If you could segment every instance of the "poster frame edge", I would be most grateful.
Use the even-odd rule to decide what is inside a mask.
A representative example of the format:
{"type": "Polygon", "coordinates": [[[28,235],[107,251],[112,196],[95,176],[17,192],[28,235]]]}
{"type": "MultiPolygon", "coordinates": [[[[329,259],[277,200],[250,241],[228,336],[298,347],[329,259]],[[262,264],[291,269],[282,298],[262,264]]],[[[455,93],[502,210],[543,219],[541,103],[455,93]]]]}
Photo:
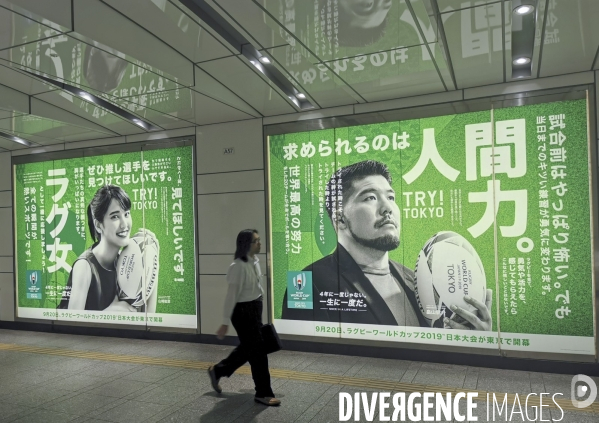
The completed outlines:
{"type": "MultiPolygon", "coordinates": [[[[557,101],[578,100],[586,99],[587,124],[589,152],[590,191],[591,220],[594,224],[591,228],[591,249],[593,253],[592,289],[595,294],[593,300],[593,326],[595,350],[594,354],[575,354],[548,352],[532,352],[498,349],[488,355],[499,355],[509,358],[525,358],[539,360],[551,360],[585,362],[597,362],[597,351],[599,351],[599,341],[596,333],[599,311],[599,301],[594,301],[598,294],[595,290],[595,281],[598,270],[594,268],[599,261],[594,259],[594,254],[599,253],[599,236],[597,232],[599,225],[593,211],[599,210],[597,206],[597,153],[598,147],[592,155],[591,142],[593,130],[589,116],[595,109],[594,104],[589,101],[589,93],[594,88],[592,84],[582,84],[574,86],[546,89],[533,92],[520,92],[473,99],[466,99],[447,103],[423,105],[412,108],[408,107],[383,111],[336,117],[317,118],[303,121],[296,121],[264,125],[265,153],[267,157],[265,172],[268,205],[267,218],[269,253],[272,249],[271,216],[270,161],[270,136],[322,129],[340,128],[350,126],[389,122],[395,120],[414,119],[446,115],[448,109],[457,109],[473,107],[482,110],[491,110],[498,101],[501,108],[510,107],[505,103],[539,104],[557,101]],[[352,122],[354,118],[359,118],[360,123],[352,122]],[[596,162],[594,168],[590,164],[591,160],[596,162]],[[548,99],[555,96],[564,98],[548,99]]],[[[366,341],[351,339],[340,342],[342,338],[332,338],[325,341],[324,338],[302,335],[288,335],[282,334],[281,338],[290,340],[312,342],[324,344],[331,343],[354,345],[365,345],[388,348],[426,350],[434,346],[425,344],[390,343],[366,341]]],[[[472,352],[472,348],[435,346],[434,350],[441,352],[452,352],[468,354],[485,354],[478,349],[472,352]]],[[[270,302],[272,306],[270,319],[274,319],[274,292],[272,292],[270,302]]],[[[269,288],[274,291],[272,276],[272,262],[268,270],[271,277],[269,288]]],[[[461,112],[453,110],[452,114],[461,112]]]]}
{"type": "Polygon", "coordinates": [[[13,255],[13,302],[14,306],[13,321],[16,322],[68,327],[92,327],[100,329],[119,330],[134,330],[140,333],[153,331],[158,332],[188,333],[199,334],[199,281],[198,272],[199,264],[198,260],[197,211],[197,188],[196,184],[197,172],[196,139],[195,135],[184,136],[157,140],[146,140],[116,145],[85,147],[76,149],[15,156],[11,156],[11,182],[13,215],[12,213],[13,237],[12,249],[13,255]],[[16,206],[15,174],[17,165],[57,160],[99,156],[109,154],[114,154],[176,147],[179,146],[190,146],[192,150],[192,179],[194,206],[194,264],[197,270],[194,275],[196,296],[196,328],[142,326],[122,324],[118,325],[108,323],[90,322],[78,322],[57,320],[26,318],[18,316],[18,288],[17,279],[18,265],[17,261],[16,206]]]}

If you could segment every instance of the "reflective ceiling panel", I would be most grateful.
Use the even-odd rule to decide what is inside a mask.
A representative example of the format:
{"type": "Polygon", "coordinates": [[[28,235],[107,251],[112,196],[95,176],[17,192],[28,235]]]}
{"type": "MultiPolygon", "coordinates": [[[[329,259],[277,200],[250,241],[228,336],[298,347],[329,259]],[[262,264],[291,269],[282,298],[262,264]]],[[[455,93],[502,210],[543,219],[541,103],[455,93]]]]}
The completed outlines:
{"type": "Polygon", "coordinates": [[[296,87],[299,91],[307,95],[316,103],[315,106],[322,108],[351,104],[358,102],[351,96],[349,87],[338,78],[330,78],[326,72],[330,72],[326,66],[322,64],[314,64],[303,57],[301,53],[291,46],[284,46],[268,50],[268,54],[273,58],[273,62],[288,78],[296,87]]]}
{"type": "Polygon", "coordinates": [[[451,91],[456,89],[450,70],[450,67],[448,63],[446,58],[445,51],[441,43],[437,43],[433,44],[428,45],[430,52],[427,50],[423,50],[424,46],[421,46],[422,57],[425,58],[429,56],[429,53],[433,55],[433,60],[436,65],[439,74],[442,80],[447,91],[451,91]]]}
{"type": "MultiPolygon", "coordinates": [[[[23,132],[15,131],[10,131],[10,125],[0,122],[0,126],[8,126],[4,128],[0,128],[0,130],[20,138],[38,145],[44,145],[61,144],[65,142],[64,140],[42,136],[35,134],[28,134],[23,132]]],[[[22,124],[19,126],[23,126],[22,124]]]]}
{"type": "MultiPolygon", "coordinates": [[[[0,129],[44,145],[81,140],[147,133],[143,128],[120,116],[43,81],[27,72],[62,81],[100,97],[164,130],[300,112],[286,95],[293,90],[304,93],[316,109],[381,101],[512,81],[511,48],[512,0],[205,0],[205,10],[198,16],[182,5],[181,0],[0,0],[0,129]],[[256,69],[245,56],[257,52],[272,59],[271,68],[280,80],[274,81],[256,69]]],[[[594,22],[599,14],[599,0],[537,0],[535,45],[532,58],[533,78],[574,73],[598,68],[599,26],[594,22]]],[[[27,147],[0,139],[0,151],[27,147]]]]}
{"type": "Polygon", "coordinates": [[[196,65],[195,83],[194,90],[208,97],[225,104],[252,116],[257,117],[261,116],[259,112],[242,99],[231,90],[222,84],[216,79],[198,67],[196,65]]]}
{"type": "Polygon", "coordinates": [[[191,126],[194,124],[183,119],[181,115],[187,115],[186,111],[193,108],[193,97],[188,89],[176,89],[178,90],[161,91],[140,95],[136,95],[118,99],[110,98],[111,102],[119,107],[128,111],[152,123],[165,129],[173,129],[191,126]]]}
{"type": "Polygon", "coordinates": [[[259,76],[251,67],[252,65],[243,61],[237,57],[231,57],[198,64],[198,66],[221,83],[230,89],[251,106],[262,114],[268,116],[288,113],[292,113],[296,111],[282,96],[278,91],[274,89],[259,76]]]}
{"type": "Polygon", "coordinates": [[[447,12],[451,10],[459,10],[472,7],[486,4],[497,3],[501,2],[503,0],[436,0],[441,13],[447,12]]]}
{"type": "Polygon", "coordinates": [[[24,114],[24,113],[19,112],[11,111],[0,110],[0,119],[4,119],[11,118],[24,114]]]}
{"type": "MultiPolygon", "coordinates": [[[[52,91],[58,88],[34,78],[11,67],[10,63],[0,59],[0,84],[12,87],[13,88],[26,94],[37,94],[43,92],[52,91]]],[[[1,59],[4,52],[0,52],[0,57],[1,59]]]]}
{"type": "Polygon", "coordinates": [[[113,132],[118,135],[128,135],[138,133],[145,133],[145,131],[137,126],[110,112],[89,102],[85,101],[62,90],[58,90],[53,92],[45,93],[35,96],[39,99],[56,106],[76,115],[89,120],[113,132]]]}
{"type": "MultiPolygon", "coordinates": [[[[398,49],[390,53],[384,52],[362,57],[366,59],[358,63],[354,60],[342,60],[326,63],[334,70],[335,78],[340,77],[363,97],[367,102],[384,100],[445,91],[445,87],[439,76],[435,63],[432,59],[426,46],[415,46],[410,48],[398,49]]],[[[441,56],[435,53],[437,60],[443,61],[441,56]]],[[[435,45],[429,45],[431,51],[435,51],[435,45]]]]}
{"type": "MultiPolygon", "coordinates": [[[[269,22],[268,17],[265,17],[263,11],[256,2],[249,0],[207,0],[207,2],[238,30],[245,35],[248,40],[254,39],[257,43],[259,48],[271,48],[287,44],[286,33],[275,24],[269,22]]],[[[299,0],[307,3],[311,0],[299,0]]],[[[289,3],[294,1],[286,1],[289,3]]]]}
{"type": "Polygon", "coordinates": [[[181,10],[167,0],[130,0],[126,1],[118,0],[105,0],[105,2],[177,50],[194,63],[233,55],[230,50],[181,10]]]}
{"type": "Polygon", "coordinates": [[[205,96],[187,88],[177,90],[160,92],[153,95],[148,95],[144,102],[145,106],[140,105],[140,96],[121,99],[116,102],[119,106],[166,129],[170,129],[212,123],[226,122],[254,118],[252,116],[211,98],[205,96]]]}
{"type": "Polygon", "coordinates": [[[29,101],[30,97],[19,91],[3,85],[0,85],[0,109],[7,111],[13,111],[20,112],[26,114],[30,113],[30,106],[29,101]]]}
{"type": "Polygon", "coordinates": [[[564,0],[550,0],[548,9],[544,35],[544,42],[540,70],[540,77],[592,70],[594,60],[599,46],[599,27],[596,22],[599,15],[599,0],[580,0],[576,1],[564,0]]]}
{"type": "Polygon", "coordinates": [[[2,50],[34,41],[42,40],[59,34],[59,32],[49,26],[37,22],[3,7],[0,7],[0,50],[2,50]]]}
{"type": "MultiPolygon", "coordinates": [[[[503,52],[504,40],[504,32],[502,18],[502,3],[493,3],[489,4],[447,13],[442,15],[444,28],[458,89],[504,82],[504,56],[503,52]]],[[[511,41],[505,40],[506,44],[511,41]]]]}
{"type": "Polygon", "coordinates": [[[42,146],[57,144],[61,144],[66,141],[53,138],[50,138],[33,134],[29,134],[16,132],[13,132],[13,135],[42,146]]]}
{"type": "Polygon", "coordinates": [[[117,135],[114,133],[104,127],[94,123],[87,119],[77,116],[51,104],[45,102],[37,98],[31,98],[30,105],[31,103],[31,114],[37,116],[89,129],[95,132],[101,132],[108,136],[112,136],[117,135]]]}
{"type": "Polygon", "coordinates": [[[24,145],[15,142],[2,137],[0,137],[0,152],[6,151],[10,151],[27,149],[28,147],[24,145]]]}
{"type": "MultiPolygon", "coordinates": [[[[538,5],[537,16],[536,14],[535,36],[533,52],[532,65],[532,76],[537,77],[540,70],[541,48],[541,44],[543,32],[543,27],[545,18],[545,14],[546,2],[541,0],[538,5]]],[[[506,72],[509,69],[511,72],[511,62],[508,60],[506,60],[506,72]]],[[[505,13],[510,13],[507,9],[505,13]]]]}
{"type": "Polygon", "coordinates": [[[52,79],[62,81],[90,92],[100,94],[105,92],[116,97],[128,95],[132,92],[142,93],[179,88],[179,83],[174,82],[175,78],[158,71],[148,71],[147,65],[136,62],[131,62],[128,57],[114,51],[106,50],[106,46],[90,45],[65,34],[42,41],[40,45],[36,42],[7,50],[5,56],[11,61],[6,64],[15,69],[23,68],[32,73],[45,75],[52,79]]]}
{"type": "Polygon", "coordinates": [[[384,51],[389,51],[400,46],[406,47],[435,42],[437,38],[437,26],[432,24],[423,0],[414,0],[409,3],[416,16],[416,21],[407,3],[399,0],[376,0],[372,2],[351,2],[347,1],[327,2],[320,0],[294,1],[282,2],[278,0],[264,0],[264,13],[276,21],[273,31],[279,30],[282,25],[292,36],[287,36],[287,42],[298,50],[310,61],[314,63],[384,51]]]}
{"type": "Polygon", "coordinates": [[[72,31],[72,15],[71,0],[0,0],[0,5],[13,10],[17,13],[24,15],[30,19],[52,27],[61,32],[72,31]]]}
{"type": "MultiPolygon", "coordinates": [[[[159,70],[164,73],[172,76],[183,85],[193,85],[193,66],[185,57],[154,35],[132,22],[126,17],[105,3],[94,0],[74,0],[74,7],[75,31],[74,36],[87,42],[101,44],[159,70]]],[[[156,7],[152,4],[145,7],[156,7]]]]}
{"type": "Polygon", "coordinates": [[[81,127],[54,120],[32,115],[24,115],[9,119],[4,119],[0,120],[0,131],[16,134],[22,138],[36,142],[44,139],[48,142],[54,141],[61,142],[67,142],[72,139],[81,139],[102,138],[107,136],[105,133],[93,131],[88,128],[81,127]]]}
{"type": "MultiPolygon", "coordinates": [[[[512,77],[512,50],[511,46],[512,40],[512,20],[513,12],[512,8],[506,5],[503,9],[504,19],[504,38],[505,42],[504,47],[504,62],[505,70],[504,74],[505,76],[503,82],[508,82],[517,79],[512,77]]],[[[535,50],[539,51],[538,47],[533,47],[533,67],[535,66],[535,50]]],[[[541,30],[537,30],[535,35],[541,33],[541,30]]],[[[534,68],[532,72],[537,72],[534,68]]],[[[538,56],[537,58],[537,64],[538,62],[538,56]]],[[[542,17],[540,17],[541,21],[542,17]]]]}
{"type": "Polygon", "coordinates": [[[194,109],[195,117],[195,123],[199,125],[209,124],[219,122],[226,122],[250,119],[254,118],[253,116],[233,108],[215,100],[198,93],[195,93],[195,105],[194,109]]]}
{"type": "MultiPolygon", "coordinates": [[[[419,44],[433,43],[438,41],[438,29],[437,19],[434,15],[430,5],[430,0],[408,0],[412,10],[408,7],[408,11],[417,18],[416,21],[404,11],[401,12],[400,21],[407,23],[411,26],[414,31],[418,31],[419,26],[422,32],[423,36],[418,32],[419,44]]],[[[400,40],[403,40],[403,35],[405,34],[399,33],[400,40]]],[[[406,43],[402,43],[403,46],[410,46],[406,43]]]]}

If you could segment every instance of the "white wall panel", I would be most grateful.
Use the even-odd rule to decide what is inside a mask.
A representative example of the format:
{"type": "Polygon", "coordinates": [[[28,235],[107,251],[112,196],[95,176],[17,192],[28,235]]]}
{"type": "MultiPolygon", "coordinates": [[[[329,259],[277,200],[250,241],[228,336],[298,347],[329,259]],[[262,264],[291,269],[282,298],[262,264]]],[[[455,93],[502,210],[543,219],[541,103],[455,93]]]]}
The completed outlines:
{"type": "Polygon", "coordinates": [[[198,174],[226,172],[231,171],[264,169],[262,125],[261,118],[246,121],[198,127],[196,136],[197,148],[197,168],[198,174]],[[234,154],[224,155],[223,148],[234,147],[234,154]]]}
{"type": "Polygon", "coordinates": [[[14,228],[13,223],[13,207],[8,207],[6,208],[0,208],[0,222],[2,222],[3,229],[2,234],[2,242],[0,242],[0,256],[13,256],[13,232],[14,228]]]}
{"type": "MultiPolygon", "coordinates": [[[[200,281],[200,332],[204,334],[214,334],[222,323],[223,317],[224,304],[227,288],[227,284],[224,276],[220,275],[203,275],[199,277],[200,281]]],[[[237,335],[232,325],[229,329],[228,335],[233,336],[237,335]]]]}
{"type": "Polygon", "coordinates": [[[463,96],[466,100],[471,99],[489,97],[500,95],[520,93],[525,93],[530,91],[534,91],[578,85],[590,84],[594,83],[594,76],[593,72],[581,72],[574,74],[518,81],[484,86],[469,89],[465,89],[463,96]]]}
{"type": "Polygon", "coordinates": [[[15,296],[14,289],[13,273],[0,273],[0,320],[7,321],[14,321],[15,312],[14,307],[15,296]]]}
{"type": "Polygon", "coordinates": [[[221,193],[264,190],[264,170],[257,170],[255,171],[247,171],[224,173],[202,175],[198,175],[197,180],[197,193],[202,194],[221,193]]]}
{"type": "MultiPolygon", "coordinates": [[[[264,125],[269,125],[281,123],[318,119],[330,117],[346,116],[354,114],[354,108],[358,105],[349,105],[347,106],[343,106],[297,113],[269,117],[265,117],[263,120],[264,125]]],[[[379,104],[379,102],[373,104],[379,104]]]]}
{"type": "Polygon", "coordinates": [[[11,152],[6,152],[4,153],[0,153],[0,191],[11,190],[12,188],[12,179],[11,174],[12,170],[11,163],[11,152]]]}
{"type": "MultiPolygon", "coordinates": [[[[229,105],[199,93],[194,93],[193,96],[195,103],[193,106],[193,113],[194,117],[190,119],[194,121],[197,125],[203,125],[253,119],[255,115],[251,115],[229,105]]],[[[215,80],[214,84],[217,84],[215,80]]]]}
{"type": "Polygon", "coordinates": [[[195,127],[192,126],[187,128],[180,128],[168,130],[157,132],[153,132],[143,133],[131,135],[127,135],[126,140],[129,143],[133,142],[152,141],[160,140],[164,139],[189,136],[193,136],[195,132],[195,127]]]}
{"type": "Polygon", "coordinates": [[[12,154],[13,156],[24,155],[38,154],[43,153],[64,150],[65,148],[63,143],[58,144],[39,147],[19,149],[20,150],[13,150],[12,154]]]}
{"type": "Polygon", "coordinates": [[[363,113],[368,113],[386,110],[400,109],[404,108],[421,106],[426,105],[437,105],[437,104],[462,100],[463,90],[457,90],[459,91],[454,91],[410,97],[364,104],[359,104],[354,106],[355,112],[356,114],[363,113]]]}
{"type": "Polygon", "coordinates": [[[194,67],[195,75],[195,83],[194,90],[207,96],[225,103],[243,112],[255,117],[259,117],[260,115],[257,111],[239,97],[229,88],[217,82],[217,80],[201,69],[197,66],[194,67]]]}
{"type": "Polygon", "coordinates": [[[262,248],[267,248],[266,241],[265,224],[266,216],[264,192],[249,192],[247,193],[214,194],[198,196],[198,220],[199,254],[233,254],[235,250],[235,243],[236,237],[240,230],[250,228],[258,230],[263,240],[262,248]]]}
{"type": "Polygon", "coordinates": [[[14,258],[12,257],[0,257],[0,273],[12,273],[14,268],[14,258]]]}
{"type": "Polygon", "coordinates": [[[103,146],[118,144],[124,144],[126,141],[126,136],[116,137],[98,139],[94,140],[82,141],[66,143],[64,146],[65,150],[74,149],[89,148],[103,146]]]}
{"type": "Polygon", "coordinates": [[[12,191],[0,191],[0,208],[8,207],[12,207],[12,191]]]}
{"type": "Polygon", "coordinates": [[[263,115],[266,116],[278,115],[297,111],[285,94],[280,89],[276,84],[252,66],[246,58],[241,56],[223,58],[201,63],[198,66],[207,73],[231,90],[252,107],[263,115]]]}

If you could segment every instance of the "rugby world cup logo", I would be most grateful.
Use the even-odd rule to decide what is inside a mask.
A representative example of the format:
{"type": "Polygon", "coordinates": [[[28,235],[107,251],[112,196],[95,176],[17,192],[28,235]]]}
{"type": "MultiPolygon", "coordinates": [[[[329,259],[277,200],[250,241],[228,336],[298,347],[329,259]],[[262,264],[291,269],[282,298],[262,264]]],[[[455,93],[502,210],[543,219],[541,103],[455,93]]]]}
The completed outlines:
{"type": "Polygon", "coordinates": [[[303,290],[305,288],[307,279],[305,273],[298,273],[293,279],[293,284],[295,288],[299,291],[303,290]]]}
{"type": "Polygon", "coordinates": [[[287,307],[291,309],[313,309],[312,275],[312,271],[287,271],[287,307]]]}

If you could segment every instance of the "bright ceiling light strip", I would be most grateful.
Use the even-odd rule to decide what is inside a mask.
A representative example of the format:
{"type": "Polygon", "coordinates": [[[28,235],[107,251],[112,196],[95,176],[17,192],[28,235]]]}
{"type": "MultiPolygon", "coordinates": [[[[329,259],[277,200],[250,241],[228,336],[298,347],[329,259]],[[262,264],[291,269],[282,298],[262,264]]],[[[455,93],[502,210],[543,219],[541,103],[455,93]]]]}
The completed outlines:
{"type": "Polygon", "coordinates": [[[29,74],[36,78],[41,79],[48,83],[66,91],[89,102],[91,102],[123,118],[147,131],[151,131],[162,130],[162,128],[158,127],[119,107],[98,96],[66,83],[55,80],[46,76],[40,75],[24,70],[29,74]]]}
{"type": "Polygon", "coordinates": [[[528,5],[522,5],[520,6],[519,6],[514,9],[514,13],[518,14],[519,15],[525,15],[530,13],[534,11],[534,6],[528,5]]]}
{"type": "Polygon", "coordinates": [[[247,58],[252,65],[286,95],[293,104],[300,109],[305,110],[314,108],[313,104],[305,97],[302,98],[298,96],[299,92],[283,73],[278,68],[274,66],[271,59],[260,52],[234,27],[220,15],[204,0],[180,0],[180,2],[192,12],[220,36],[247,58]]]}
{"type": "Polygon", "coordinates": [[[512,79],[528,77],[532,77],[532,61],[534,46],[536,19],[536,13],[532,13],[536,10],[536,0],[511,0],[511,4],[513,12],[511,30],[512,79]]]}
{"type": "Polygon", "coordinates": [[[531,59],[527,57],[522,57],[515,59],[513,62],[513,64],[518,65],[522,65],[529,64],[531,61],[531,59]]]}
{"type": "Polygon", "coordinates": [[[37,146],[38,144],[32,142],[21,138],[14,135],[2,132],[0,132],[0,137],[7,139],[16,143],[18,143],[26,146],[29,147],[37,146]]]}

